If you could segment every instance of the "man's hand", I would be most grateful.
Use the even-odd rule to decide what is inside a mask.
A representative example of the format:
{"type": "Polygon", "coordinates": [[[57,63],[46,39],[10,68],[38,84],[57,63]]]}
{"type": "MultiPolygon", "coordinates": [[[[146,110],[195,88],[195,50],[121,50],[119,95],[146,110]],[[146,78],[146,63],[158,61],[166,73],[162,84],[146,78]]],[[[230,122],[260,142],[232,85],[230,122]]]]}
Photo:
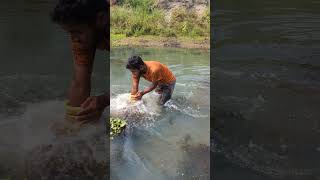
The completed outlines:
{"type": "Polygon", "coordinates": [[[98,120],[100,117],[104,109],[108,104],[108,100],[106,97],[106,95],[101,95],[99,96],[93,96],[89,97],[81,104],[81,108],[83,108],[83,110],[78,113],[77,114],[76,120],[82,122],[82,123],[86,123],[92,121],[98,120]]]}
{"type": "Polygon", "coordinates": [[[138,92],[135,94],[131,95],[131,100],[138,101],[136,100],[141,100],[141,99],[144,94],[145,93],[138,91],[140,92],[138,92]]]}
{"type": "Polygon", "coordinates": [[[131,99],[137,100],[141,100],[141,99],[144,94],[144,93],[140,91],[136,93],[137,94],[130,96],[133,98],[131,99]]]}

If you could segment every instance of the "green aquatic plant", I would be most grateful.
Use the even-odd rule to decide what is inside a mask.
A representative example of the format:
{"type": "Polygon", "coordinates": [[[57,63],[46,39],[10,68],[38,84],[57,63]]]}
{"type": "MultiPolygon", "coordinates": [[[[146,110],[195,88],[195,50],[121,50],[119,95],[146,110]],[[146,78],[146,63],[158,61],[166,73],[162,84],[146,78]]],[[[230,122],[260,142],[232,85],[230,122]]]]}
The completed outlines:
{"type": "Polygon", "coordinates": [[[118,118],[110,117],[110,135],[111,139],[115,136],[119,134],[123,131],[127,124],[125,120],[118,118]]]}

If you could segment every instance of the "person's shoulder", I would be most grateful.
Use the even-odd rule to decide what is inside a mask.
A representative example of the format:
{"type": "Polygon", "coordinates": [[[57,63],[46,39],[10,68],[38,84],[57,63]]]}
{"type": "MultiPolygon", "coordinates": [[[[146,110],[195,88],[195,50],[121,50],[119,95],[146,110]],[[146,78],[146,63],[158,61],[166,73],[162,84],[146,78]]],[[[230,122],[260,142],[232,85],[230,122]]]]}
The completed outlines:
{"type": "Polygon", "coordinates": [[[162,65],[159,61],[151,60],[147,60],[149,61],[144,61],[145,63],[146,64],[151,66],[158,67],[162,65]]]}
{"type": "Polygon", "coordinates": [[[157,64],[161,64],[159,61],[155,60],[147,60],[143,62],[146,62],[144,63],[157,64]]]}
{"type": "Polygon", "coordinates": [[[148,60],[150,61],[144,61],[147,66],[153,71],[156,71],[161,70],[162,66],[162,64],[158,61],[152,60],[148,60]]]}

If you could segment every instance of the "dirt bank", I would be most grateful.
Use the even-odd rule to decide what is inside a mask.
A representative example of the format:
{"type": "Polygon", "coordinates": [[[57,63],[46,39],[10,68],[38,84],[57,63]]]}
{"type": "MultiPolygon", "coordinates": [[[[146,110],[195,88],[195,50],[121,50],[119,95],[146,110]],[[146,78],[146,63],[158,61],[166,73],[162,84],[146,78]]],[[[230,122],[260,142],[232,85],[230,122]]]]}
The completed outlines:
{"type": "Polygon", "coordinates": [[[123,35],[112,35],[111,38],[111,47],[124,46],[146,47],[166,47],[181,48],[194,49],[198,49],[209,50],[210,48],[210,39],[204,37],[194,38],[176,37],[178,38],[172,37],[162,37],[152,36],[130,37],[126,37],[123,35]]]}

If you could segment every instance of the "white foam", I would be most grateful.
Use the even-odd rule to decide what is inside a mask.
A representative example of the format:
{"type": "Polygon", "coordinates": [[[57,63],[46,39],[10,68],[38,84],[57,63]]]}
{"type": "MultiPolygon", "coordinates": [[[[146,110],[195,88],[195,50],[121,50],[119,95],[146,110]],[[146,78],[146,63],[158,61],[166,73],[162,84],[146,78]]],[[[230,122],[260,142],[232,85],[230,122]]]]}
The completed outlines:
{"type": "Polygon", "coordinates": [[[160,115],[162,109],[160,105],[158,105],[157,101],[158,95],[155,93],[150,93],[143,96],[142,100],[134,102],[130,102],[130,96],[129,92],[124,94],[120,94],[116,96],[111,98],[110,105],[110,115],[114,117],[119,117],[133,119],[140,120],[144,119],[153,120],[158,116],[160,115]]]}

